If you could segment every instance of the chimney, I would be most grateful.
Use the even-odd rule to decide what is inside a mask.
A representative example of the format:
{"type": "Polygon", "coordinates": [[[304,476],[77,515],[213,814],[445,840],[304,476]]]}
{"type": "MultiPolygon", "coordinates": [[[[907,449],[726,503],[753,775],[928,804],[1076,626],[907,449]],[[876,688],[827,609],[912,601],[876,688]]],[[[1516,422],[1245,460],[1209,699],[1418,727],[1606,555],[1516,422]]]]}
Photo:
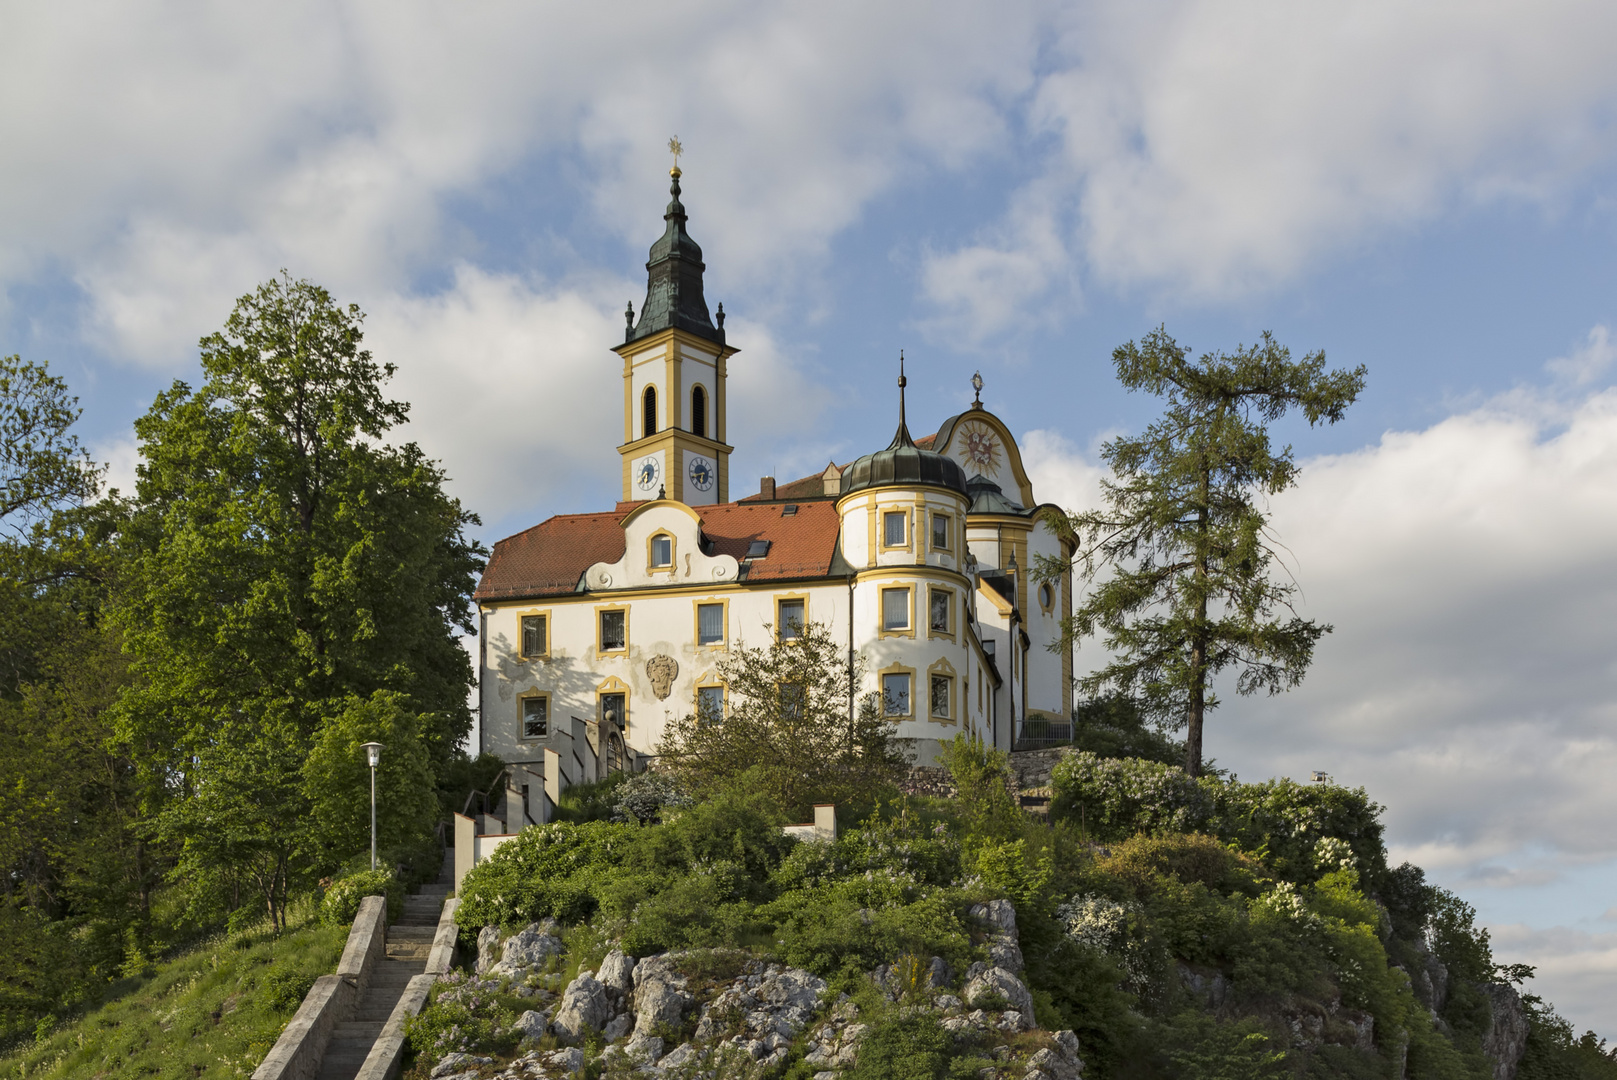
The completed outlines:
{"type": "Polygon", "coordinates": [[[760,495],[763,500],[774,500],[776,496],[776,484],[775,479],[771,476],[763,476],[760,482],[760,495]]]}

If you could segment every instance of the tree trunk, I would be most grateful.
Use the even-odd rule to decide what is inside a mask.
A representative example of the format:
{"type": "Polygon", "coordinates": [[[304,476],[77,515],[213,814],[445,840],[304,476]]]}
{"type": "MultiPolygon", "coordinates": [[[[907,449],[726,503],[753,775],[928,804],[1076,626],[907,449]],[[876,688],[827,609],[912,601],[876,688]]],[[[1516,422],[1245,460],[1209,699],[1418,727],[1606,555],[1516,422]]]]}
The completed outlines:
{"type": "Polygon", "coordinates": [[[1187,713],[1188,726],[1186,742],[1186,772],[1192,777],[1200,777],[1202,769],[1202,748],[1205,705],[1205,673],[1203,669],[1205,658],[1205,646],[1198,640],[1193,644],[1191,656],[1194,673],[1187,713]]]}

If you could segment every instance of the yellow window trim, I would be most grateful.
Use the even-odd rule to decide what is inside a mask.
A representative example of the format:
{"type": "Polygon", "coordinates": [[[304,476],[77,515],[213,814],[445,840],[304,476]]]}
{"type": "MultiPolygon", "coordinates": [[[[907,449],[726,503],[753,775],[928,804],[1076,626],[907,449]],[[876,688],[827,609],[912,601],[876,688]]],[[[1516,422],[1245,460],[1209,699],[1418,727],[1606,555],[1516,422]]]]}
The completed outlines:
{"type": "Polygon", "coordinates": [[[933,510],[930,515],[932,529],[935,530],[936,522],[941,518],[949,523],[946,532],[946,543],[940,546],[934,543],[931,535],[928,536],[928,550],[953,553],[954,549],[954,515],[943,511],[933,510]]]}
{"type": "Polygon", "coordinates": [[[729,597],[720,597],[708,596],[692,599],[693,635],[692,640],[698,649],[707,650],[727,650],[729,631],[729,597]],[[720,641],[703,645],[700,639],[700,607],[717,603],[722,609],[722,631],[720,641]]]}
{"type": "Polygon", "coordinates": [[[957,620],[954,590],[943,587],[929,585],[927,589],[927,604],[926,609],[927,633],[928,639],[946,639],[952,641],[956,639],[956,629],[957,620]],[[948,599],[947,630],[938,630],[932,627],[932,596],[940,593],[946,595],[948,599]]]}
{"type": "Polygon", "coordinates": [[[911,585],[893,586],[884,585],[878,589],[878,638],[901,638],[915,640],[916,634],[915,589],[911,585]],[[907,594],[907,604],[909,611],[909,623],[906,628],[889,630],[885,625],[885,597],[887,592],[902,591],[907,594]]]}
{"type": "Polygon", "coordinates": [[[899,664],[895,664],[877,671],[877,687],[878,707],[883,718],[895,723],[916,718],[916,672],[914,668],[899,664]],[[910,685],[909,700],[909,711],[900,713],[887,713],[885,695],[885,676],[900,674],[908,676],[910,685]]]}
{"type": "Polygon", "coordinates": [[[780,611],[782,603],[795,600],[801,600],[803,605],[802,628],[806,628],[811,620],[810,607],[810,595],[806,592],[775,593],[773,604],[775,618],[774,627],[774,637],[777,642],[784,640],[789,643],[797,639],[784,639],[780,638],[781,618],[780,611]]]}
{"type": "Polygon", "coordinates": [[[930,722],[951,725],[957,724],[961,718],[957,716],[940,716],[931,712],[931,680],[935,675],[948,679],[949,705],[957,715],[960,711],[959,702],[962,696],[957,689],[958,682],[957,673],[946,659],[940,659],[927,669],[927,683],[926,688],[928,708],[927,713],[930,722]]]}
{"type": "Polygon", "coordinates": [[[549,659],[551,654],[552,632],[554,622],[549,608],[525,607],[526,608],[506,609],[513,612],[516,618],[516,650],[519,660],[524,661],[539,659],[549,659]],[[528,654],[523,651],[522,619],[538,615],[545,619],[545,648],[540,653],[528,654]]]}
{"type": "Polygon", "coordinates": [[[546,703],[546,718],[547,726],[554,723],[554,718],[550,706],[551,693],[543,691],[530,690],[519,693],[516,698],[517,714],[517,738],[519,742],[534,742],[541,741],[549,736],[528,736],[524,730],[525,717],[524,713],[525,701],[533,699],[544,699],[546,703]]]}
{"type": "Polygon", "coordinates": [[[877,530],[880,543],[880,550],[884,553],[901,551],[908,552],[913,551],[912,541],[913,537],[913,516],[910,508],[877,505],[876,510],[878,519],[877,530]],[[905,523],[905,541],[895,545],[887,543],[886,521],[889,514],[903,515],[905,523]]]}
{"type": "Polygon", "coordinates": [[[596,633],[596,655],[602,657],[627,656],[630,650],[630,607],[625,604],[605,604],[594,606],[594,614],[596,633]],[[602,647],[601,636],[602,614],[612,611],[621,611],[624,615],[624,644],[622,648],[609,650],[602,647]]]}
{"type": "Polygon", "coordinates": [[[667,574],[672,575],[678,562],[677,537],[669,531],[660,529],[655,531],[648,536],[646,542],[646,564],[648,574],[667,574]],[[652,548],[655,540],[666,536],[670,543],[670,559],[668,565],[658,566],[653,564],[652,548]]]}

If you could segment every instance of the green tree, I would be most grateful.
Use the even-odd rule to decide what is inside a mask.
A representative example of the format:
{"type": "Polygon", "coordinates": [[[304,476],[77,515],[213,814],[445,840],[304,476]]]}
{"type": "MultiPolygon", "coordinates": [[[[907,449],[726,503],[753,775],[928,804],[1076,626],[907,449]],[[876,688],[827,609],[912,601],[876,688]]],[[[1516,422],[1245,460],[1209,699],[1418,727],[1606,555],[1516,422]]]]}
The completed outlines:
{"type": "Polygon", "coordinates": [[[851,675],[845,650],[822,624],[808,623],[796,639],[772,642],[767,648],[738,647],[719,663],[719,674],[726,687],[727,711],[721,719],[692,714],[670,723],[657,749],[693,793],[702,798],[748,775],[781,810],[804,821],[815,802],[832,802],[842,806],[867,804],[881,788],[895,781],[907,764],[906,751],[874,700],[866,699],[849,715],[849,688],[860,681],[863,657],[856,657],[851,675]]]}
{"type": "Polygon", "coordinates": [[[387,399],[382,388],[394,370],[363,349],[359,308],[338,306],[324,289],[283,275],[241,298],[222,331],[201,340],[202,387],[176,382],[135,425],[142,444],[138,488],[122,539],[128,565],[115,604],[138,681],[120,704],[119,736],[138,753],[163,832],[186,844],[184,880],[208,881],[200,867],[210,859],[235,897],[248,877],[273,914],[298,874],[309,870],[292,827],[306,807],[301,771],[322,720],[381,690],[406,695],[423,721],[420,734],[437,780],[471,725],[467,697],[474,674],[458,635],[473,632],[468,603],[483,551],[464,531],[477,520],[444,492],[444,474],[415,444],[391,445],[385,439],[407,417],[407,405],[387,399]],[[194,834],[210,820],[234,823],[225,839],[194,834]],[[276,804],[237,780],[246,776],[287,798],[276,804]]]}
{"type": "MultiPolygon", "coordinates": [[[[1365,368],[1326,372],[1323,351],[1296,360],[1266,332],[1259,344],[1229,353],[1206,353],[1197,362],[1161,328],[1112,354],[1122,385],[1166,398],[1165,414],[1138,436],[1113,439],[1102,450],[1114,475],[1102,483],[1103,508],[1051,516],[1051,523],[1076,546],[1075,564],[1089,584],[1088,596],[1064,622],[1064,644],[1101,634],[1112,659],[1078,684],[1089,697],[1109,691],[1135,698],[1143,714],[1168,727],[1187,726],[1186,770],[1201,775],[1204,715],[1220,703],[1210,684],[1221,671],[1234,668],[1238,693],[1279,692],[1301,682],[1319,637],[1332,627],[1297,617],[1291,603],[1296,586],[1271,579],[1275,549],[1261,501],[1294,485],[1298,471],[1290,446],[1274,450],[1267,426],[1296,407],[1311,425],[1337,422],[1364,387],[1365,368]]],[[[1038,575],[1053,579],[1067,568],[1061,560],[1045,557],[1038,562],[1038,575]]]]}
{"type": "Polygon", "coordinates": [[[438,807],[431,755],[419,732],[423,722],[401,695],[379,690],[367,700],[352,696],[341,710],[322,722],[302,768],[304,789],[310,805],[312,857],[317,872],[332,872],[356,853],[355,838],[368,842],[370,826],[370,771],[363,743],[383,743],[376,779],[378,852],[393,853],[431,846],[438,807]]]}

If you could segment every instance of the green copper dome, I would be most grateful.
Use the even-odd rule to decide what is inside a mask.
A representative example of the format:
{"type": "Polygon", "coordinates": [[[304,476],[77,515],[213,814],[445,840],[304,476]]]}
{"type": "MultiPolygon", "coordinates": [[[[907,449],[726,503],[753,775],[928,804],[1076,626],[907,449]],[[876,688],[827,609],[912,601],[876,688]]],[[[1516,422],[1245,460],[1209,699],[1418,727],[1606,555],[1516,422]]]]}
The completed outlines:
{"type": "Polygon", "coordinates": [[[869,488],[892,486],[927,486],[944,488],[967,496],[967,483],[963,470],[954,460],[942,454],[916,447],[902,421],[892,442],[886,449],[860,457],[842,474],[840,493],[844,495],[869,488]]]}

